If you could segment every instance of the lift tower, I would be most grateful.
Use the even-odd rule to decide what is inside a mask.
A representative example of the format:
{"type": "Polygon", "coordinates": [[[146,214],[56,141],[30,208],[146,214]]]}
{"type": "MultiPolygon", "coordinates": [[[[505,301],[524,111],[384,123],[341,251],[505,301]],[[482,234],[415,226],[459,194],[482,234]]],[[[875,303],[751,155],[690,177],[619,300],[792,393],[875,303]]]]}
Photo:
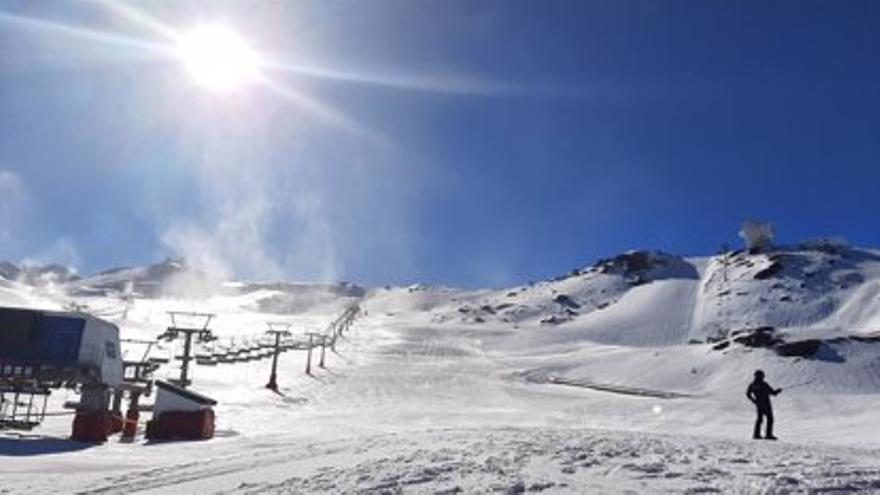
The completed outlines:
{"type": "Polygon", "coordinates": [[[184,389],[191,384],[189,377],[189,364],[194,358],[192,354],[192,345],[194,336],[201,342],[209,342],[217,339],[208,328],[211,321],[217,314],[211,313],[206,313],[171,311],[169,314],[172,324],[156,339],[170,341],[183,337],[184,345],[183,354],[176,357],[181,361],[180,379],[171,381],[184,389]],[[202,323],[189,326],[178,326],[178,321],[188,321],[194,323],[202,323]]]}
{"type": "Polygon", "coordinates": [[[273,357],[270,377],[266,387],[271,390],[277,391],[278,387],[277,382],[277,368],[278,358],[281,351],[281,338],[284,336],[291,336],[290,328],[292,324],[281,322],[267,322],[269,329],[265,332],[270,335],[274,335],[274,344],[273,357]]]}

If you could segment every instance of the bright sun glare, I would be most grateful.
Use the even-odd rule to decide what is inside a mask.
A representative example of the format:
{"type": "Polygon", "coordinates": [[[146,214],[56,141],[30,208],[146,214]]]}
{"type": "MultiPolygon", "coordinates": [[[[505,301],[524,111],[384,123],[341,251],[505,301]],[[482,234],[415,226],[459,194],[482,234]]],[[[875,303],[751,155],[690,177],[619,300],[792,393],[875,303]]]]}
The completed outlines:
{"type": "Polygon", "coordinates": [[[224,26],[212,25],[199,28],[182,37],[178,46],[179,55],[190,74],[197,83],[209,90],[217,92],[226,92],[235,90],[257,79],[259,75],[260,63],[259,56],[238,33],[224,26]]]}

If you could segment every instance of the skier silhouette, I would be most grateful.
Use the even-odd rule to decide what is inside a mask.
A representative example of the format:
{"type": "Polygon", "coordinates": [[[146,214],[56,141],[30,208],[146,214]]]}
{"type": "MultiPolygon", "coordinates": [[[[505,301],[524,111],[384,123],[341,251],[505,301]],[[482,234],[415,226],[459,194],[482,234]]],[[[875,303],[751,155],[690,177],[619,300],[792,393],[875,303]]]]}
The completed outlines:
{"type": "Polygon", "coordinates": [[[757,406],[757,417],[754,429],[753,439],[762,439],[760,433],[762,421],[766,416],[766,434],[764,438],[770,440],[774,440],[778,439],[773,435],[773,428],[774,420],[770,396],[774,396],[780,393],[782,389],[774,389],[764,381],[765,373],[761,370],[757,370],[754,375],[754,380],[749,386],[746,392],[747,398],[757,406]]]}

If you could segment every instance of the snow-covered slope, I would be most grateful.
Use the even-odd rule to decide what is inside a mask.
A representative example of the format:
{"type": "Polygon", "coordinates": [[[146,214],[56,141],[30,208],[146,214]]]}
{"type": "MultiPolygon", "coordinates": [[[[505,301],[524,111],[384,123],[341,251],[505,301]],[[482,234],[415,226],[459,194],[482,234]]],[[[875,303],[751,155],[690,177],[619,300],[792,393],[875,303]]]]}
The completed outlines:
{"type": "MultiPolygon", "coordinates": [[[[0,278],[0,305],[84,309],[120,324],[124,338],[153,339],[169,324],[167,310],[204,311],[218,314],[211,326],[220,341],[198,346],[197,353],[215,346],[243,346],[260,338],[269,321],[291,322],[295,333],[323,330],[347,305],[358,301],[366,312],[321,369],[304,375],[305,353],[286,352],[279,363],[281,395],[263,389],[268,373],[267,361],[193,368],[194,389],[218,399],[218,437],[207,444],[109,444],[90,448],[61,440],[69,430],[69,416],[52,416],[33,438],[18,441],[0,434],[0,465],[0,479],[15,492],[91,491],[116,494],[138,489],[150,491],[275,493],[372,491],[437,492],[538,491],[567,492],[879,490],[880,474],[872,465],[878,453],[875,412],[880,401],[880,252],[825,243],[813,243],[761,253],[738,252],[709,257],[685,258],[659,252],[629,252],[552,280],[504,289],[465,290],[421,285],[365,289],[352,284],[262,283],[227,281],[171,259],[153,266],[118,269],[91,276],[23,277],[18,266],[5,266],[0,278]],[[742,394],[755,368],[765,369],[772,384],[786,389],[776,400],[779,435],[790,444],[780,448],[748,441],[752,410],[742,394]]],[[[168,358],[178,354],[173,344],[162,344],[151,351],[168,358]]],[[[176,376],[174,360],[158,370],[158,377],[176,376]]],[[[52,410],[71,397],[70,391],[53,395],[52,410]]],[[[124,351],[137,358],[144,348],[129,344],[124,351]]]]}
{"type": "Polygon", "coordinates": [[[548,281],[504,289],[467,290],[419,285],[368,289],[346,283],[329,284],[232,282],[189,267],[180,260],[167,260],[151,266],[115,269],[90,276],[76,276],[63,267],[20,267],[4,262],[2,273],[14,279],[0,279],[0,304],[83,309],[119,323],[127,336],[145,338],[166,326],[168,310],[208,311],[220,314],[213,325],[231,338],[257,338],[268,320],[287,319],[315,331],[345,307],[358,300],[368,313],[412,326],[485,329],[510,334],[496,344],[508,352],[555,357],[551,368],[576,370],[583,361],[616,382],[660,386],[687,382],[692,389],[706,387],[741,368],[749,354],[764,356],[752,364],[779,370],[796,364],[794,374],[820,373],[842,386],[871,389],[875,372],[873,336],[880,335],[880,252],[827,242],[813,242],[763,253],[733,252],[711,257],[684,258],[660,252],[632,251],[548,281]],[[669,362],[646,373],[642,358],[649,353],[667,355],[669,362]],[[717,363],[694,371],[703,362],[717,363]]]}
{"type": "Polygon", "coordinates": [[[47,296],[62,304],[112,297],[131,300],[190,299],[248,295],[251,306],[260,311],[281,314],[305,313],[323,305],[335,308],[340,300],[363,299],[366,306],[378,313],[396,315],[433,324],[462,324],[503,323],[515,327],[543,326],[557,329],[546,333],[550,341],[593,341],[608,344],[654,346],[713,341],[729,337],[732,332],[769,325],[793,337],[798,332],[812,336],[869,335],[880,330],[880,251],[829,244],[812,243],[756,254],[739,251],[711,257],[684,258],[660,252],[633,251],[551,280],[517,287],[474,291],[421,285],[366,289],[347,283],[329,284],[232,282],[192,268],[175,259],[144,267],[120,268],[81,278],[63,267],[21,267],[5,262],[0,267],[0,285],[12,300],[26,292],[38,297],[47,296]]]}
{"type": "Polygon", "coordinates": [[[514,326],[544,326],[556,328],[545,333],[549,342],[580,342],[585,340],[616,345],[641,346],[673,345],[723,340],[735,332],[769,326],[795,340],[798,336],[823,337],[870,335],[880,331],[880,251],[837,246],[811,244],[756,254],[737,252],[706,258],[682,258],[658,252],[633,252],[599,262],[594,266],[554,280],[502,290],[467,291],[419,286],[371,290],[364,302],[379,312],[395,314],[420,312],[432,322],[451,324],[508,323],[514,326]]]}

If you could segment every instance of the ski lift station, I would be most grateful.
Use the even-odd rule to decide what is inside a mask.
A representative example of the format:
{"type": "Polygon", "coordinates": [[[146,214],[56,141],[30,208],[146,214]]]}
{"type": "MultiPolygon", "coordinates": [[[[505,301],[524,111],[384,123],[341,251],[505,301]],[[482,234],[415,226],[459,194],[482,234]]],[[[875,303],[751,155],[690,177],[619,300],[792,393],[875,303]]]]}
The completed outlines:
{"type": "Polygon", "coordinates": [[[16,308],[0,308],[0,428],[30,429],[40,424],[45,417],[47,400],[53,389],[68,388],[78,389],[81,395],[73,425],[73,438],[88,441],[103,441],[114,429],[114,422],[107,408],[112,391],[122,392],[124,381],[123,365],[120,355],[119,329],[115,325],[84,313],[48,311],[16,308]]]}
{"type": "Polygon", "coordinates": [[[139,412],[152,411],[152,419],[146,423],[145,436],[147,440],[196,440],[213,438],[215,430],[214,400],[190,390],[191,380],[189,374],[191,364],[211,366],[221,363],[238,363],[272,357],[272,366],[268,388],[277,390],[278,354],[294,350],[306,352],[306,374],[311,374],[312,349],[321,348],[319,367],[325,367],[325,347],[332,347],[361,311],[355,304],[346,310],[321,334],[309,332],[296,341],[290,331],[290,324],[270,323],[268,335],[260,334],[257,340],[219,345],[209,325],[215,315],[211,313],[170,312],[171,325],[154,339],[137,340],[120,338],[120,329],[114,324],[81,311],[62,311],[0,307],[0,430],[30,430],[40,425],[48,415],[73,415],[71,439],[96,443],[105,442],[110,434],[121,433],[122,440],[133,441],[137,433],[139,412]],[[180,377],[164,381],[154,379],[154,373],[170,360],[150,353],[165,351],[164,346],[175,341],[181,341],[182,352],[170,354],[180,363],[180,377]],[[49,396],[57,389],[72,390],[79,394],[79,401],[65,401],[63,407],[74,411],[46,413],[49,396]],[[152,404],[140,405],[141,398],[151,396],[155,388],[156,394],[152,404]],[[130,359],[137,347],[144,349],[139,359],[130,359]],[[122,412],[125,400],[129,406],[122,412]]]}
{"type": "MultiPolygon", "coordinates": [[[[139,399],[151,394],[153,386],[152,374],[159,366],[145,359],[138,361],[122,361],[119,330],[116,325],[82,312],[64,312],[17,308],[0,308],[0,429],[30,430],[45,420],[49,394],[56,389],[73,389],[80,394],[79,402],[65,403],[64,408],[75,409],[71,439],[89,442],[104,442],[110,434],[122,432],[123,440],[134,440],[140,408],[139,399]],[[124,416],[121,410],[123,400],[128,397],[129,407],[124,416]]],[[[213,401],[204,397],[196,415],[182,411],[177,414],[176,431],[183,431],[182,437],[199,439],[213,437],[213,401]],[[186,430],[187,420],[197,426],[186,430]]],[[[154,427],[150,430],[157,432],[156,438],[173,438],[163,428],[162,415],[154,414],[154,427]]]]}
{"type": "Polygon", "coordinates": [[[119,330],[115,325],[83,313],[70,313],[9,308],[0,308],[0,361],[3,381],[11,381],[18,385],[27,387],[69,384],[101,384],[113,388],[123,383],[123,369],[120,357],[119,330]]]}

